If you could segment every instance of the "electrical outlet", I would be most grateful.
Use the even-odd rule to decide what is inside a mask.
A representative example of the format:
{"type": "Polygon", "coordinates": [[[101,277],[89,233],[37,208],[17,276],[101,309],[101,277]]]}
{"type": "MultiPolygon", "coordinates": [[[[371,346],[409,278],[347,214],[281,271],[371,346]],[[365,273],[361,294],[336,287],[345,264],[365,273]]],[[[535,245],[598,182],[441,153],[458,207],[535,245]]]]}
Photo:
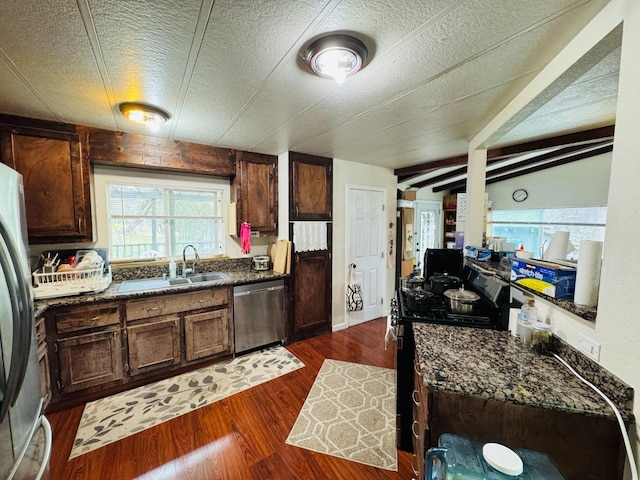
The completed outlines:
{"type": "Polygon", "coordinates": [[[258,237],[260,237],[260,232],[258,231],[251,231],[251,235],[249,235],[253,238],[258,237]]]}
{"type": "Polygon", "coordinates": [[[601,344],[591,339],[584,334],[580,334],[578,341],[579,348],[583,352],[588,356],[596,361],[599,361],[599,359],[601,344]]]}

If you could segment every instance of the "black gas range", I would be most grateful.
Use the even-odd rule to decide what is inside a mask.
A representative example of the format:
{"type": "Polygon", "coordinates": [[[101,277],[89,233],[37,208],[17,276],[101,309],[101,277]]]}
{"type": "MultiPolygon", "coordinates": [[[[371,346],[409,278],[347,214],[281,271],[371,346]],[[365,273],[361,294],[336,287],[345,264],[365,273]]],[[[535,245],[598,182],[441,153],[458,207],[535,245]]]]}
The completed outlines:
{"type": "Polygon", "coordinates": [[[417,322],[447,325],[455,327],[464,327],[506,330],[508,326],[510,299],[510,288],[508,284],[495,276],[470,263],[463,266],[462,252],[433,250],[431,258],[432,262],[432,271],[428,267],[429,250],[425,255],[426,275],[424,289],[426,293],[428,308],[423,304],[417,308],[414,302],[408,301],[410,295],[416,295],[415,285],[411,288],[399,287],[392,305],[392,322],[395,326],[397,337],[397,426],[398,430],[397,445],[400,450],[412,451],[412,395],[414,388],[413,364],[415,353],[415,342],[413,334],[413,324],[417,322]],[[429,278],[442,271],[460,278],[464,288],[478,294],[479,299],[469,314],[453,313],[449,307],[448,299],[443,294],[433,295],[429,293],[429,278]]]}

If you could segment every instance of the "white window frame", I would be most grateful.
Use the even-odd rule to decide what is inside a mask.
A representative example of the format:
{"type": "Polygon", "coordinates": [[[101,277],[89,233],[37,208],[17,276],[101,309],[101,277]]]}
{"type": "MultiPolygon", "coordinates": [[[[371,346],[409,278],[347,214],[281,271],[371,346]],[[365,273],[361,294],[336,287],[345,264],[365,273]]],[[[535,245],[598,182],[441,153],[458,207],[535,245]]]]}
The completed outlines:
{"type": "MultiPolygon", "coordinates": [[[[107,184],[112,183],[125,183],[154,186],[162,185],[170,188],[190,190],[222,190],[222,213],[223,217],[222,234],[224,239],[223,246],[223,251],[214,255],[224,255],[228,251],[226,226],[228,222],[227,211],[230,195],[230,183],[228,179],[196,175],[149,171],[144,171],[128,168],[117,168],[95,165],[94,170],[94,194],[96,207],[94,216],[97,235],[96,247],[111,249],[111,230],[109,225],[108,198],[107,184]]],[[[202,258],[211,257],[211,254],[202,255],[202,258]]],[[[130,258],[122,261],[131,261],[130,258]]]]}

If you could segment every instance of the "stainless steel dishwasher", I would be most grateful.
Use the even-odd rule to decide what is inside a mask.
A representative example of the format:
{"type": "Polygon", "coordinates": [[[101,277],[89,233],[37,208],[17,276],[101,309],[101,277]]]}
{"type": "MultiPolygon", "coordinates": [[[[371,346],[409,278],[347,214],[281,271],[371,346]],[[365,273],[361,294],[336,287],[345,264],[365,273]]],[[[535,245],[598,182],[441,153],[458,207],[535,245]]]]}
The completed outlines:
{"type": "Polygon", "coordinates": [[[235,352],[238,353],[254,349],[281,341],[285,334],[284,297],[284,280],[276,280],[234,287],[234,324],[235,352]]]}

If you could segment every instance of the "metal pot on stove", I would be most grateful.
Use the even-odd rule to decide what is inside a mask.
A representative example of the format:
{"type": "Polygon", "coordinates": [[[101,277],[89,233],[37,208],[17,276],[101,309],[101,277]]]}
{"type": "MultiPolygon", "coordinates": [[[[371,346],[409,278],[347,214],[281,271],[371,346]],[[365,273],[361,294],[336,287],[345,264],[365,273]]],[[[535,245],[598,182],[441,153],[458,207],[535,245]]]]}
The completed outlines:
{"type": "Polygon", "coordinates": [[[437,274],[432,276],[430,281],[431,287],[431,292],[437,295],[443,294],[446,290],[453,289],[460,287],[461,283],[462,283],[460,278],[455,276],[449,275],[446,273],[442,274],[437,274]]]}
{"type": "Polygon", "coordinates": [[[474,292],[466,290],[462,286],[458,289],[451,289],[444,292],[445,297],[447,297],[451,311],[454,313],[463,314],[472,314],[474,306],[480,299],[480,296],[474,292]]]}

